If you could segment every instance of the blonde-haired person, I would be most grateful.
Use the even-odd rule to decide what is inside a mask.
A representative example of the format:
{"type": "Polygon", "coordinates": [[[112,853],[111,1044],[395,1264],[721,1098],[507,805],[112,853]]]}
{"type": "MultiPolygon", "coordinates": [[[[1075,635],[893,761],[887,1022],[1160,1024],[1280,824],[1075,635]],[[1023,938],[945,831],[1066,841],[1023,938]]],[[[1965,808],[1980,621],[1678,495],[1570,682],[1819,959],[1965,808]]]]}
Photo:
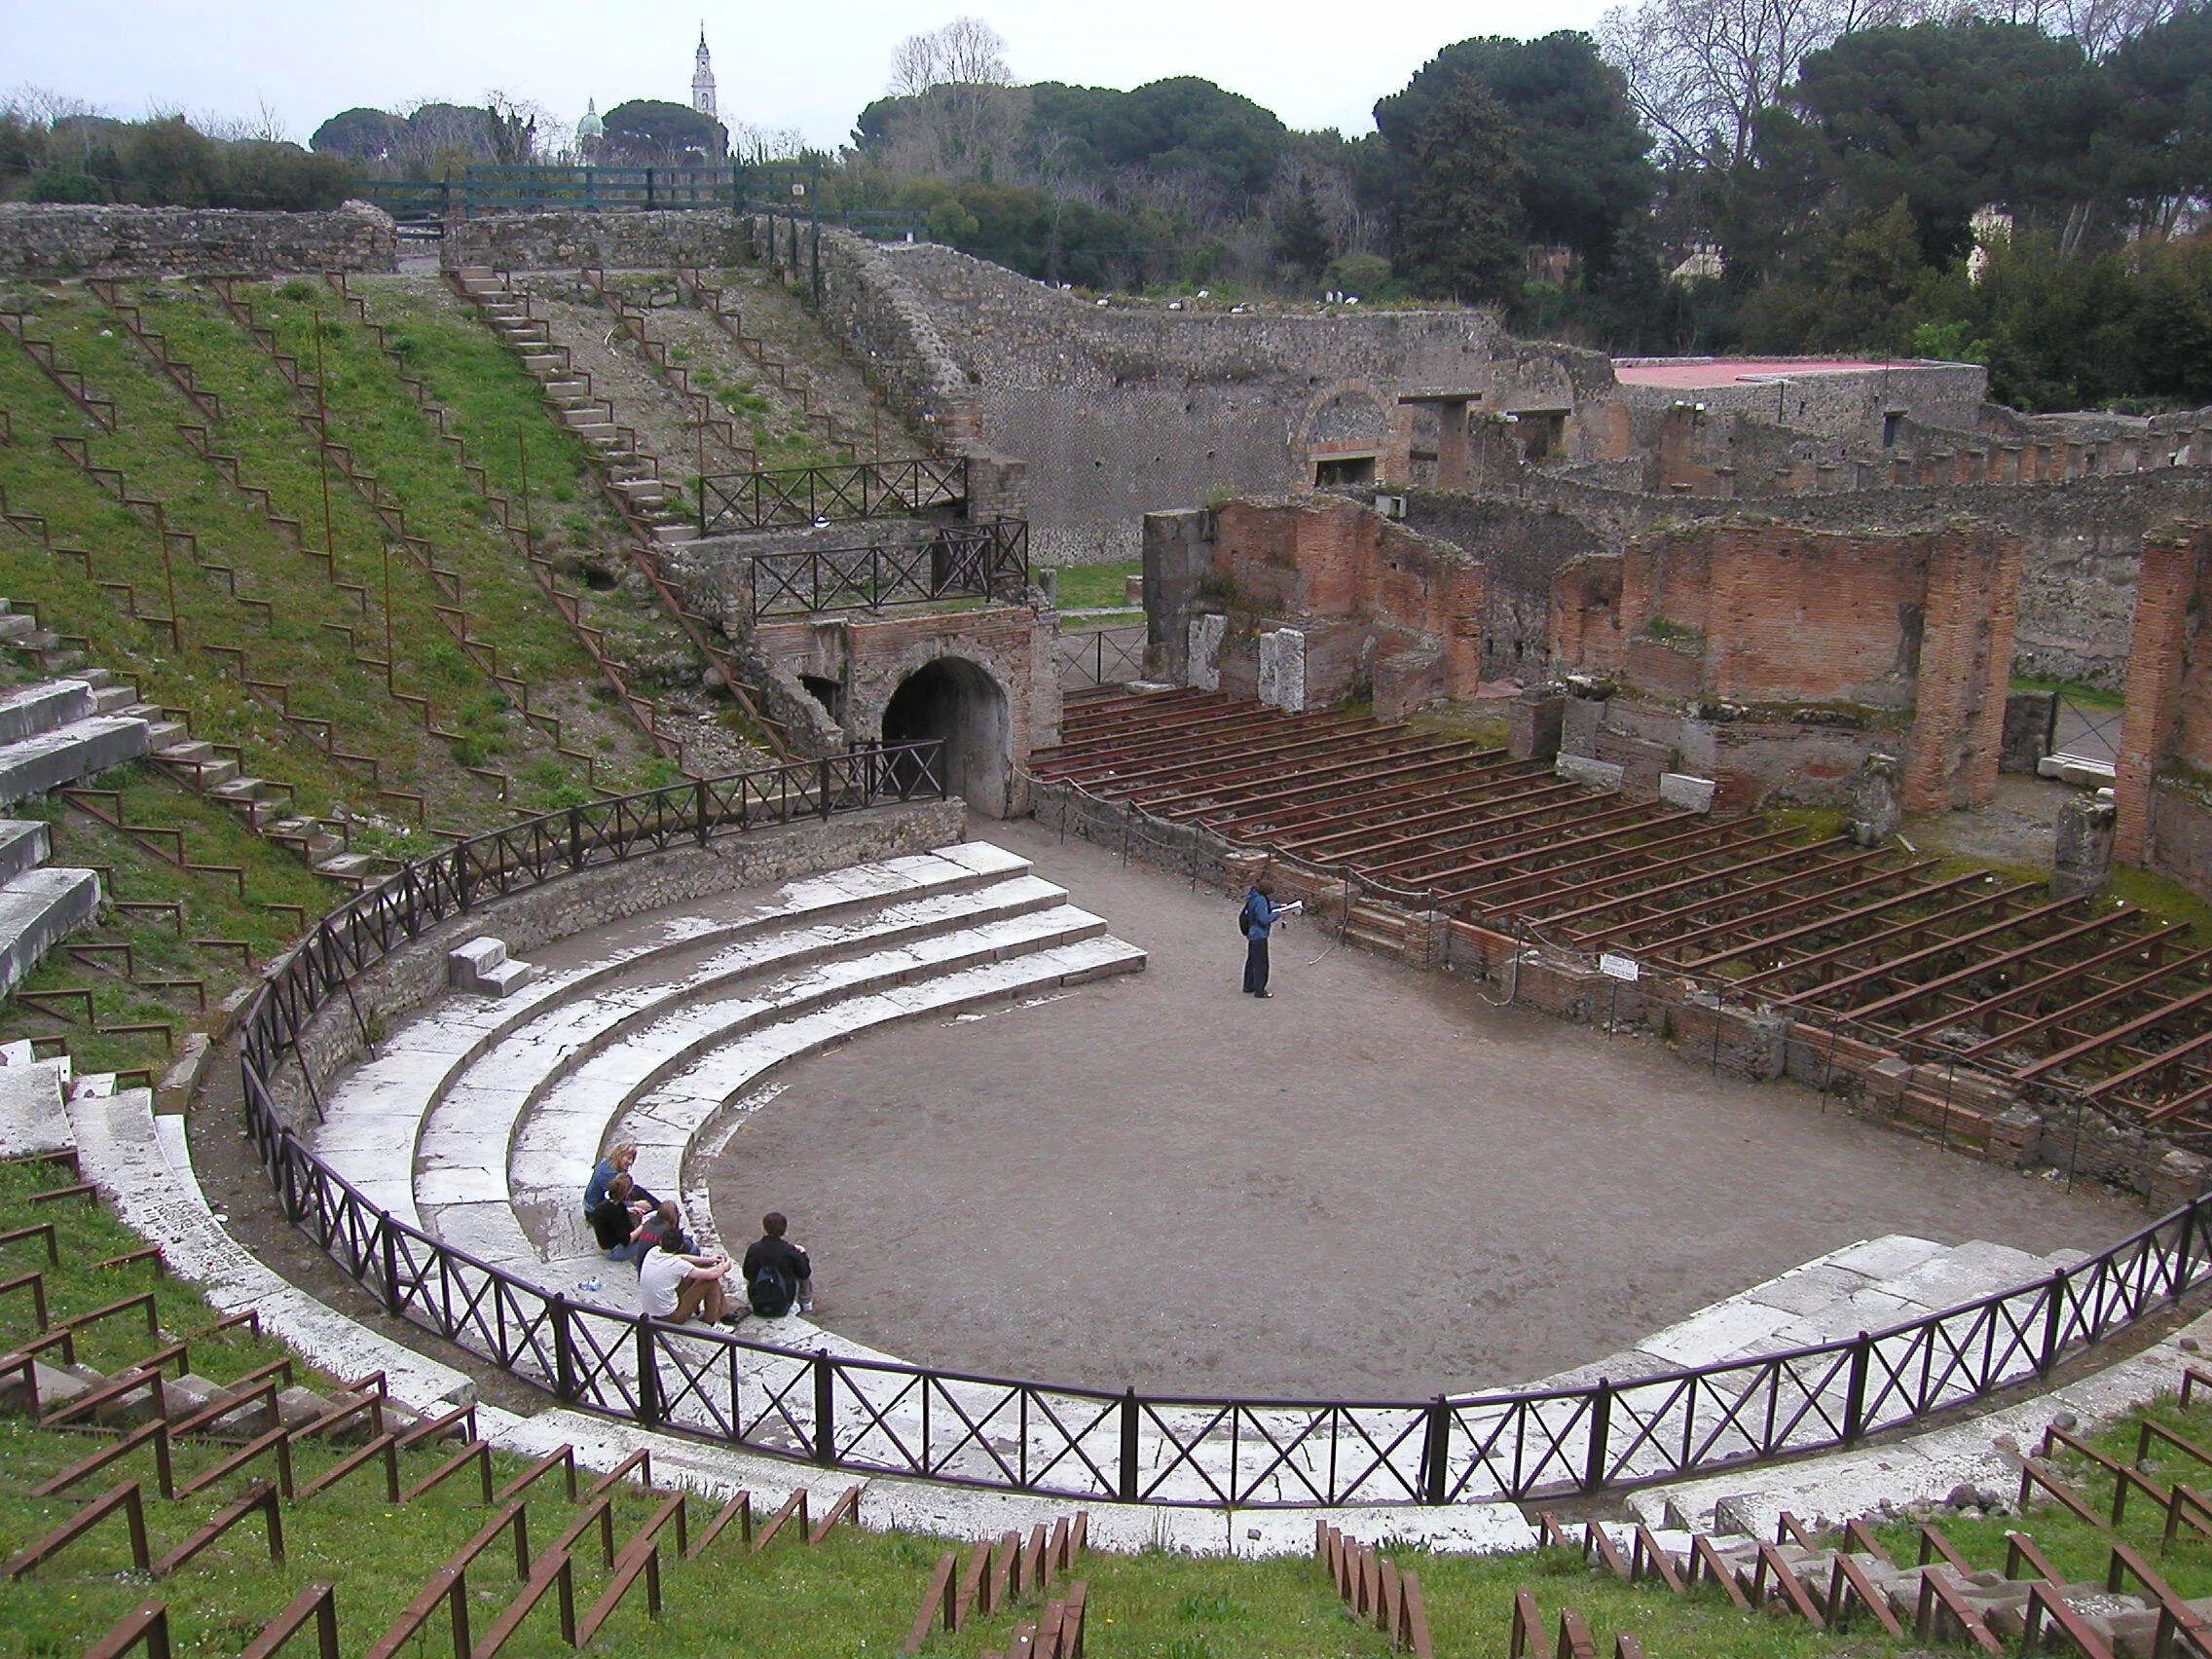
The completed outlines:
{"type": "MultiPolygon", "coordinates": [[[[638,1156],[638,1147],[632,1143],[622,1143],[612,1147],[593,1170],[583,1194],[583,1208],[587,1221],[607,1198],[608,1188],[616,1176],[628,1174],[638,1156]]],[[[645,1210],[657,1209],[659,1198],[633,1181],[629,1200],[644,1205],[645,1210]]]]}

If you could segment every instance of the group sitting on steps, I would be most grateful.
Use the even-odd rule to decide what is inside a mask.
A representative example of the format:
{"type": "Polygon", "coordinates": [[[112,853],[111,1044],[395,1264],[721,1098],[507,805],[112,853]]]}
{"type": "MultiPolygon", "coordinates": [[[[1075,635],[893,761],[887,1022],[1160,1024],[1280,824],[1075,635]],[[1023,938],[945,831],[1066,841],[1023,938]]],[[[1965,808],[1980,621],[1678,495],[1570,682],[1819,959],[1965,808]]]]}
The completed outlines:
{"type": "Polygon", "coordinates": [[[813,1310],[811,1261],[806,1251],[787,1239],[788,1218],[773,1210],[762,1218],[763,1233],[737,1265],[719,1252],[703,1252],[683,1231],[680,1209],[673,1199],[661,1199],[636,1183],[630,1172],[639,1153],[634,1143],[616,1145],[594,1168],[583,1195],[585,1214],[602,1252],[610,1260],[629,1262],[639,1270],[642,1312],[679,1325],[697,1319],[735,1326],[750,1312],[768,1319],[813,1310]],[[733,1309],[723,1282],[736,1266],[746,1289],[745,1306],[733,1309]]]}

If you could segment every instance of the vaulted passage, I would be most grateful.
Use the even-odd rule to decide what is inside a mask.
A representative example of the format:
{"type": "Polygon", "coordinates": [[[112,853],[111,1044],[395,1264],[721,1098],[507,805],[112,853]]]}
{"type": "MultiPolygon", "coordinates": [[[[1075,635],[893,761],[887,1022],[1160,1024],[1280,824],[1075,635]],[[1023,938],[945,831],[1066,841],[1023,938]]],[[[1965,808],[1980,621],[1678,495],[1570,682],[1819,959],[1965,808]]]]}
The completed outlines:
{"type": "Polygon", "coordinates": [[[939,738],[944,742],[944,780],[948,790],[962,796],[977,811],[992,819],[1006,816],[1011,777],[1008,710],[1005,692],[991,676],[971,660],[946,656],[928,663],[902,682],[884,710],[882,735],[887,744],[939,738]]]}

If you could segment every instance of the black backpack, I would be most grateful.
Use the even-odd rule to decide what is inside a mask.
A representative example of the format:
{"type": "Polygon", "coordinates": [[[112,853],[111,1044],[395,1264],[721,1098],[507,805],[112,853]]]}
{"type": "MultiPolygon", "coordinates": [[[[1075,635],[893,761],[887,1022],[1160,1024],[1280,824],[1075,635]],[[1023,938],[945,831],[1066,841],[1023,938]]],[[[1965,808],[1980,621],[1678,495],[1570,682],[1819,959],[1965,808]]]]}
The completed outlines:
{"type": "Polygon", "coordinates": [[[1239,939],[1248,940],[1250,928],[1254,921],[1254,907],[1252,899],[1248,896],[1238,913],[1237,922],[1237,934],[1239,939]]]}
{"type": "Polygon", "coordinates": [[[748,1283],[748,1302],[754,1313],[762,1317],[781,1317],[790,1311],[794,1298],[793,1287],[790,1278],[777,1264],[770,1262],[761,1265],[748,1283]]]}

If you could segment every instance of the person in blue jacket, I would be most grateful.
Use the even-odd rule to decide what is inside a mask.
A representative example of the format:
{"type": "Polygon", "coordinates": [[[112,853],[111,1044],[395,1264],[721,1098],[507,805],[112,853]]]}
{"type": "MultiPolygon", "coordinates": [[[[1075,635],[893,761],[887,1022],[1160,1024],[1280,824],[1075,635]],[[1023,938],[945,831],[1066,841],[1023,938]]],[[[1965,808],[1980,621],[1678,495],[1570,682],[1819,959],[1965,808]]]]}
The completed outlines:
{"type": "Polygon", "coordinates": [[[1270,969],[1269,940],[1272,930],[1283,917],[1299,912],[1303,907],[1302,902],[1280,906],[1274,903],[1272,884],[1263,876],[1248,890],[1240,915],[1240,925],[1248,943],[1242,988],[1245,993],[1268,999],[1272,994],[1267,989],[1270,969]]]}

